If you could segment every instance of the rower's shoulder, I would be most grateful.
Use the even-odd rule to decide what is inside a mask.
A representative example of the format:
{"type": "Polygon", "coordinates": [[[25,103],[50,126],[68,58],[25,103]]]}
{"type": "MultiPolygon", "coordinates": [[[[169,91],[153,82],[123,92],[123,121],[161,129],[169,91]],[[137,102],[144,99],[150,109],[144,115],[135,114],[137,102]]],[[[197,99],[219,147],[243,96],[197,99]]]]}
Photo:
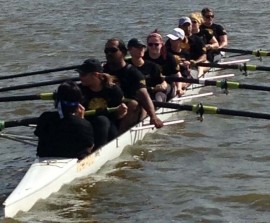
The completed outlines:
{"type": "Polygon", "coordinates": [[[39,120],[54,120],[59,119],[59,115],[58,112],[54,111],[46,111],[44,112],[40,115],[39,120]]]}

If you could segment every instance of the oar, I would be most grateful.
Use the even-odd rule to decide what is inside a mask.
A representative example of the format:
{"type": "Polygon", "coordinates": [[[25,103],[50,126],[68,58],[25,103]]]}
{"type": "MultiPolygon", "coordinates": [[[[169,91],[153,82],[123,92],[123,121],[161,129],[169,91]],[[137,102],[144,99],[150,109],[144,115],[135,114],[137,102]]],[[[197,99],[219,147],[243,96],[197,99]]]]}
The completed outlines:
{"type": "Polygon", "coordinates": [[[221,81],[206,80],[200,79],[189,79],[177,77],[165,77],[165,80],[175,82],[183,82],[188,83],[201,84],[205,86],[214,86],[219,87],[222,89],[244,89],[255,90],[266,91],[270,91],[270,87],[268,86],[252,85],[246,84],[242,84],[238,82],[228,81],[225,80],[221,81]]]}
{"type": "Polygon", "coordinates": [[[73,70],[77,69],[80,65],[74,65],[72,66],[62,67],[50,69],[47,69],[38,71],[23,73],[13,75],[1,76],[0,75],[0,80],[8,79],[13,78],[29,76],[40,74],[44,74],[54,72],[64,71],[69,70],[73,70]]]}
{"type": "MultiPolygon", "coordinates": [[[[5,128],[14,127],[23,126],[27,126],[37,124],[38,118],[39,117],[34,117],[30,118],[27,118],[18,120],[6,121],[0,120],[0,131],[4,129],[5,128]]],[[[117,110],[117,107],[113,107],[102,110],[102,111],[98,109],[96,110],[89,110],[85,111],[85,116],[89,116],[97,114],[109,112],[109,113],[113,112],[117,110]]]]}
{"type": "Polygon", "coordinates": [[[4,87],[0,88],[0,92],[10,91],[11,90],[15,90],[28,89],[28,88],[44,86],[53,85],[61,83],[65,81],[77,81],[80,79],[77,77],[73,77],[75,78],[63,79],[55,80],[51,81],[47,81],[36,83],[25,84],[12,86],[4,87]]]}
{"type": "Polygon", "coordinates": [[[0,97],[0,102],[5,102],[18,101],[35,100],[53,100],[54,98],[54,93],[42,93],[40,94],[24,95],[14,96],[0,97]]]}
{"type": "Polygon", "coordinates": [[[257,50],[249,50],[235,49],[227,48],[223,48],[219,50],[221,51],[233,53],[239,53],[249,55],[247,54],[252,55],[253,55],[257,57],[268,56],[270,56],[270,52],[269,51],[257,50]]]}
{"type": "Polygon", "coordinates": [[[241,71],[260,71],[270,71],[270,67],[264,66],[260,66],[243,63],[241,64],[227,64],[209,63],[198,63],[195,65],[205,67],[219,68],[228,69],[239,69],[241,71]]]}
{"type": "Polygon", "coordinates": [[[270,119],[270,114],[262,113],[251,112],[247,111],[235,110],[224,109],[213,106],[208,106],[200,104],[189,105],[179,104],[174,103],[160,102],[155,101],[153,102],[156,107],[169,108],[173,109],[191,111],[196,112],[196,113],[201,115],[201,117],[204,113],[207,114],[220,114],[234,116],[248,117],[253,118],[266,119],[270,119]]]}

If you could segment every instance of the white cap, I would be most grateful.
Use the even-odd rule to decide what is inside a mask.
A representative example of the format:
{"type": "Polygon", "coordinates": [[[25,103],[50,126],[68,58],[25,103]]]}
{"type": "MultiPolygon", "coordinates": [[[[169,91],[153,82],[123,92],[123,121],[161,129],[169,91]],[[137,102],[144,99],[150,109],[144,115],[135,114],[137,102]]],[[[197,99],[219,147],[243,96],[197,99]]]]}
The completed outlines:
{"type": "Polygon", "coordinates": [[[174,28],[174,30],[173,34],[168,34],[167,37],[173,40],[177,40],[179,39],[183,40],[185,36],[185,34],[184,30],[183,30],[180,28],[174,28]]]}
{"type": "Polygon", "coordinates": [[[182,26],[186,23],[192,24],[191,21],[192,20],[188,17],[181,17],[179,20],[179,26],[182,26]]]}

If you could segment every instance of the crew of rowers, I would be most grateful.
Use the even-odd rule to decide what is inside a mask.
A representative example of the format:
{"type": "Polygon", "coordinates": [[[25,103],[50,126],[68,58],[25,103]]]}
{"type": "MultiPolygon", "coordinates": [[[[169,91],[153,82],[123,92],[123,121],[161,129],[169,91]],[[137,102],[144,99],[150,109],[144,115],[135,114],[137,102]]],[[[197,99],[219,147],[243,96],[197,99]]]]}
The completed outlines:
{"type": "MultiPolygon", "coordinates": [[[[150,124],[154,124],[156,128],[161,128],[164,124],[156,115],[153,100],[166,102],[173,97],[183,95],[187,87],[185,83],[170,81],[169,76],[192,78],[189,68],[200,62],[215,61],[220,49],[227,46],[227,34],[222,26],[213,23],[214,14],[210,8],[204,8],[201,13],[193,13],[188,17],[179,18],[179,26],[173,30],[173,33],[167,35],[168,39],[165,43],[163,37],[156,30],[148,35],[145,44],[140,40],[132,37],[128,42],[127,47],[121,39],[115,38],[110,39],[106,42],[104,52],[107,60],[103,66],[97,59],[88,59],[77,69],[81,82],[78,86],[75,82],[65,82],[58,87],[55,99],[55,107],[57,111],[43,113],[40,117],[34,134],[39,138],[37,155],[41,157],[72,157],[82,158],[126,131],[148,115],[150,119],[150,124]],[[85,115],[85,110],[95,110],[95,115],[85,115]],[[125,59],[129,51],[131,58],[125,59]],[[111,112],[110,108],[114,108],[111,112]]],[[[198,67],[198,78],[205,74],[205,68],[198,67]]]]}

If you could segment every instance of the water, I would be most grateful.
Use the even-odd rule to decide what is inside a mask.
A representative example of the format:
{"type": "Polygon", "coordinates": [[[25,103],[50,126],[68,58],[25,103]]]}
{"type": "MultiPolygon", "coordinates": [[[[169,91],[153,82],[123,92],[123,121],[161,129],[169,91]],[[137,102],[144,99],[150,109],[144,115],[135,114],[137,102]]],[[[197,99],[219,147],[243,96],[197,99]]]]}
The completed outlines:
{"type": "MultiPolygon", "coordinates": [[[[30,212],[19,215],[16,220],[3,219],[3,209],[0,210],[0,219],[4,222],[160,222],[225,222],[269,222],[270,216],[269,176],[270,170],[269,162],[270,158],[269,144],[270,123],[265,120],[213,115],[205,115],[204,123],[197,122],[194,114],[186,112],[178,117],[185,117],[186,124],[165,127],[135,146],[127,148],[119,158],[109,163],[96,174],[63,187],[59,193],[53,195],[45,201],[39,202],[30,212]]],[[[116,2],[103,0],[53,1],[30,0],[26,1],[1,1],[0,18],[1,35],[0,42],[2,51],[0,55],[1,76],[45,69],[79,64],[88,57],[104,58],[103,49],[107,38],[119,37],[126,41],[133,37],[145,38],[154,28],[159,28],[164,36],[177,26],[178,18],[209,5],[214,9],[217,21],[225,26],[229,34],[230,47],[249,50],[258,49],[269,49],[268,8],[269,1],[234,1],[230,0],[222,1],[133,1],[120,0],[116,2]]],[[[35,157],[35,147],[0,138],[0,202],[2,203],[17,184],[35,157]]],[[[269,113],[269,96],[267,92],[259,92],[244,90],[231,90],[228,96],[221,93],[219,89],[208,88],[203,91],[214,90],[215,96],[193,101],[216,105],[223,108],[247,110],[269,113]]],[[[2,121],[38,115],[43,111],[52,108],[51,102],[42,101],[0,103],[2,121]]],[[[49,80],[58,77],[77,76],[73,71],[50,74],[39,75],[2,81],[0,87],[49,80]]],[[[223,73],[236,73],[235,80],[245,83],[269,85],[269,72],[250,72],[249,76],[243,76],[240,71],[223,71],[223,73]]],[[[1,96],[32,94],[56,90],[56,85],[17,91],[3,92],[1,96]]],[[[33,130],[21,127],[8,129],[4,131],[18,134],[31,135],[33,130]]],[[[269,59],[265,58],[262,62],[254,59],[253,64],[269,66],[269,59]]]]}

